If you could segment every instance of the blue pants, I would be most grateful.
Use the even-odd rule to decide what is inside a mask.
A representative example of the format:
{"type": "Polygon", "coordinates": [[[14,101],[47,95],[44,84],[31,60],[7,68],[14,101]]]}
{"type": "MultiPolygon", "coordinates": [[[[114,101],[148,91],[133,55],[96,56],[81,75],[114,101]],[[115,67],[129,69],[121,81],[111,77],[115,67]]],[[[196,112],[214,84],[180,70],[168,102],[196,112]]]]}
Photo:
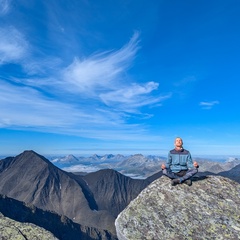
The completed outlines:
{"type": "Polygon", "coordinates": [[[192,168],[187,170],[183,170],[177,173],[171,171],[171,169],[167,168],[169,169],[165,168],[167,169],[163,169],[163,175],[164,175],[172,179],[179,179],[181,183],[182,182],[188,179],[189,179],[193,176],[198,172],[198,169],[196,168],[192,168]]]}

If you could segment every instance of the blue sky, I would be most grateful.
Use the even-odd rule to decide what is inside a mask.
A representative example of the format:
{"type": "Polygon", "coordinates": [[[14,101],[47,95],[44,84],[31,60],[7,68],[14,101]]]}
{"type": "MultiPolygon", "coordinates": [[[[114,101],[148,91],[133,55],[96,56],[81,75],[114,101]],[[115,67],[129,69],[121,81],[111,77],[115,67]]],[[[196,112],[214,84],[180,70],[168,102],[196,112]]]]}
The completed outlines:
{"type": "Polygon", "coordinates": [[[195,0],[154,0],[150,1],[140,0],[71,0],[67,1],[59,0],[42,1],[38,0],[0,0],[0,137],[0,154],[17,154],[27,149],[32,149],[41,154],[99,154],[112,153],[133,154],[137,153],[165,155],[173,146],[174,137],[183,137],[185,147],[194,155],[240,155],[239,92],[240,86],[240,2],[236,0],[195,0]]]}

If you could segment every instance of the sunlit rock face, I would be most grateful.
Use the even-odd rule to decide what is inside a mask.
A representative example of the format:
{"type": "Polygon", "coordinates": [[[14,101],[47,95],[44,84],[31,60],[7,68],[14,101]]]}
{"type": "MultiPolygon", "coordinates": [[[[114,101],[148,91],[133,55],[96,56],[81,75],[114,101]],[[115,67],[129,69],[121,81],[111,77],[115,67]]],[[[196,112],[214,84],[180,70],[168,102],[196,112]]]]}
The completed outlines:
{"type": "Polygon", "coordinates": [[[179,240],[192,239],[196,240],[201,239],[224,239],[222,240],[230,239],[235,240],[240,238],[240,184],[226,178],[218,176],[209,176],[194,181],[192,186],[181,184],[175,186],[171,186],[171,181],[166,177],[162,177],[156,180],[141,192],[137,198],[132,201],[124,211],[119,214],[115,222],[117,234],[119,240],[137,240],[144,239],[155,240],[162,239],[166,240],[177,239],[179,240]]]}

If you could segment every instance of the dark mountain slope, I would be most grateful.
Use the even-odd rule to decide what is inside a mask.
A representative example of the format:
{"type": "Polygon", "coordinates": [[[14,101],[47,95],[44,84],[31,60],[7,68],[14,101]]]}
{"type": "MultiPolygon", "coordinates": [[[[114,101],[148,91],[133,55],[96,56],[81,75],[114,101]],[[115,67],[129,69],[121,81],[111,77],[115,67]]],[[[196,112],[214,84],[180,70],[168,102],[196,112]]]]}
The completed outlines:
{"type": "Polygon", "coordinates": [[[87,174],[83,178],[87,183],[94,195],[94,199],[96,200],[99,210],[105,210],[110,211],[113,215],[115,217],[128,205],[130,201],[134,199],[149,183],[147,181],[138,179],[132,179],[129,177],[125,176],[114,170],[108,169],[100,170],[96,172],[87,174]]]}
{"type": "Polygon", "coordinates": [[[224,177],[226,177],[239,183],[240,183],[240,164],[234,167],[231,170],[227,171],[221,172],[217,175],[220,175],[224,177]]]}
{"type": "Polygon", "coordinates": [[[116,239],[110,236],[108,232],[103,230],[99,230],[95,228],[88,228],[75,223],[66,217],[57,215],[56,213],[51,212],[42,210],[32,205],[27,205],[22,202],[0,195],[0,212],[5,216],[19,222],[23,222],[32,223],[45,229],[53,233],[58,239],[63,240],[75,240],[79,239],[84,240],[93,240],[99,239],[99,235],[104,239],[116,239]]]}
{"type": "Polygon", "coordinates": [[[55,212],[60,215],[64,215],[74,221],[83,225],[102,229],[106,229],[114,233],[115,231],[114,218],[109,211],[97,211],[95,201],[92,194],[85,183],[82,181],[74,179],[71,175],[59,169],[42,156],[32,151],[24,151],[23,153],[13,158],[8,158],[0,161],[0,193],[17,200],[32,204],[41,209],[55,212]]]}
{"type": "Polygon", "coordinates": [[[13,163],[14,159],[14,157],[8,157],[0,161],[0,173],[11,164],[13,163]]]}

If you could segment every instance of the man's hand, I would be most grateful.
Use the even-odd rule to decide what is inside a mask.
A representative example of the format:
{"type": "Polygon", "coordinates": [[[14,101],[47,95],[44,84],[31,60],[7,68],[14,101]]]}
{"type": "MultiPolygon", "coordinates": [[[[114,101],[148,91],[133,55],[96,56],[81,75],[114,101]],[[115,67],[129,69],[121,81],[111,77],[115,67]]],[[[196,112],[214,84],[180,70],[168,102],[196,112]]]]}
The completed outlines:
{"type": "Polygon", "coordinates": [[[165,164],[162,164],[161,166],[162,170],[166,169],[166,168],[165,164]]]}
{"type": "Polygon", "coordinates": [[[199,167],[198,163],[195,161],[193,164],[194,167],[197,168],[199,167]]]}

